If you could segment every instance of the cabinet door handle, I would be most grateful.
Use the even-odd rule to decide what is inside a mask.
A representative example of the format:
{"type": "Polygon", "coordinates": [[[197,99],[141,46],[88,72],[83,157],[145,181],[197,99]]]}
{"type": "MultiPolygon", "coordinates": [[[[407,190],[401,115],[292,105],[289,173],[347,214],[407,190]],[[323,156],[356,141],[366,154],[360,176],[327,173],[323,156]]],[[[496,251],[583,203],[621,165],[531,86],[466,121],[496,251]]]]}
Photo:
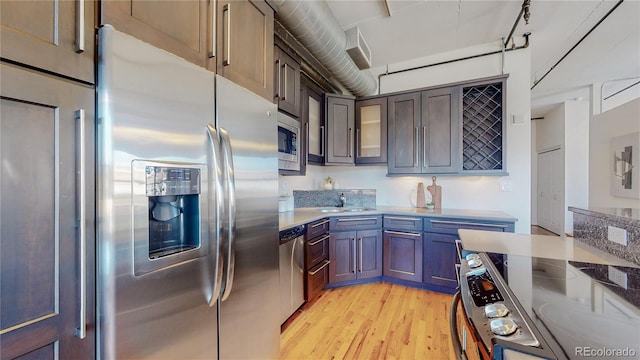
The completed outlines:
{"type": "Polygon", "coordinates": [[[377,220],[377,218],[375,217],[369,217],[365,218],[360,217],[356,218],[339,218],[338,217],[337,222],[347,222],[362,221],[366,221],[377,220]]]}
{"type": "Polygon", "coordinates": [[[356,147],[356,157],[357,159],[360,155],[360,147],[361,141],[360,137],[361,135],[361,131],[358,127],[356,130],[355,149],[356,147]]]}
{"type": "Polygon", "coordinates": [[[505,228],[509,227],[507,225],[493,224],[476,223],[468,222],[448,221],[440,220],[431,220],[429,221],[433,224],[446,224],[451,225],[472,226],[490,227],[501,228],[505,228]]]}
{"type": "Polygon", "coordinates": [[[321,226],[330,222],[329,221],[328,219],[326,220],[324,220],[318,223],[311,226],[313,228],[317,228],[315,227],[321,226]]]}
{"type": "Polygon", "coordinates": [[[418,165],[418,159],[419,135],[419,128],[417,127],[415,127],[415,131],[414,156],[414,167],[417,167],[418,165]]]}
{"type": "Polygon", "coordinates": [[[314,276],[315,275],[331,263],[330,262],[329,260],[324,260],[323,265],[317,269],[309,273],[310,276],[314,276]]]}
{"type": "Polygon", "coordinates": [[[356,255],[357,257],[356,248],[356,239],[354,238],[352,238],[353,244],[353,272],[355,275],[356,271],[356,260],[357,262],[356,255]]]}
{"type": "Polygon", "coordinates": [[[75,49],[76,53],[80,53],[84,52],[85,48],[85,34],[84,30],[85,26],[85,7],[84,0],[77,0],[76,5],[76,43],[75,49]]]}
{"type": "Polygon", "coordinates": [[[363,260],[363,237],[359,238],[359,272],[362,273],[363,271],[363,264],[362,266],[363,260]]]}
{"type": "Polygon", "coordinates": [[[321,125],[320,128],[320,156],[324,156],[324,145],[325,133],[325,129],[324,125],[321,125]]]}
{"type": "Polygon", "coordinates": [[[216,51],[217,19],[217,1],[211,0],[209,2],[211,10],[211,21],[211,39],[210,43],[211,49],[209,56],[211,58],[216,57],[216,51]]]}
{"type": "Polygon", "coordinates": [[[348,157],[352,157],[352,142],[351,140],[352,128],[348,128],[347,146],[348,152],[348,157]]]}
{"type": "Polygon", "coordinates": [[[423,143],[422,141],[423,149],[423,166],[427,168],[427,128],[426,126],[423,126],[423,143]]]}
{"type": "Polygon", "coordinates": [[[280,59],[277,59],[276,61],[276,65],[278,70],[277,75],[277,92],[275,96],[276,97],[280,98],[281,94],[281,68],[280,59]]]}
{"type": "Polygon", "coordinates": [[[87,275],[87,264],[86,217],[87,213],[86,204],[86,197],[87,193],[86,184],[86,138],[85,134],[86,128],[86,118],[84,109],[80,109],[75,112],[75,120],[77,120],[76,128],[78,141],[78,145],[76,157],[76,162],[78,170],[77,175],[77,189],[78,193],[77,197],[78,221],[79,259],[79,325],[75,331],[75,335],[82,340],[86,337],[87,309],[87,293],[86,289],[87,275]]]}
{"type": "Polygon", "coordinates": [[[224,16],[226,13],[226,35],[225,33],[226,42],[225,46],[226,52],[224,55],[223,66],[231,65],[231,48],[230,44],[231,40],[231,10],[230,3],[224,5],[223,10],[223,23],[224,21],[224,16]]]}
{"type": "Polygon", "coordinates": [[[383,232],[389,234],[402,235],[406,235],[416,237],[420,237],[423,235],[420,233],[406,232],[394,231],[390,230],[386,230],[383,232]]]}
{"type": "Polygon", "coordinates": [[[327,235],[315,241],[311,242],[310,242],[306,245],[310,246],[314,246],[326,240],[331,236],[329,235],[327,235]]]}
{"type": "Polygon", "coordinates": [[[285,63],[281,66],[284,68],[284,91],[281,95],[281,99],[284,101],[286,101],[287,88],[287,75],[288,71],[287,70],[288,65],[289,64],[285,63]]]}

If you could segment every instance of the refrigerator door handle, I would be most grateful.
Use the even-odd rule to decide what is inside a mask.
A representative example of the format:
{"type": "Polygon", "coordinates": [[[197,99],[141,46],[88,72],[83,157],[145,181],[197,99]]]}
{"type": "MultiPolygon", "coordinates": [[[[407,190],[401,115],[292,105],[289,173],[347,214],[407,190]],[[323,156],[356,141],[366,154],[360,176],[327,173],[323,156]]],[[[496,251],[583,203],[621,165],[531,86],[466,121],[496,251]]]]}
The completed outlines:
{"type": "Polygon", "coordinates": [[[210,190],[215,198],[215,201],[211,201],[212,197],[210,194],[209,203],[209,208],[210,212],[208,226],[210,253],[209,259],[214,262],[211,267],[207,267],[206,279],[212,275],[213,281],[209,284],[212,288],[207,300],[210,307],[215,306],[220,295],[223,278],[223,243],[221,239],[221,220],[224,210],[222,203],[223,196],[224,197],[222,180],[222,164],[220,156],[221,147],[219,137],[215,128],[212,124],[207,124],[207,130],[212,151],[208,177],[211,185],[212,181],[214,186],[210,186],[210,190]],[[212,210],[215,214],[210,214],[212,210]],[[208,271],[213,270],[212,274],[208,271]]]}
{"type": "Polygon", "coordinates": [[[222,301],[226,300],[232,291],[235,269],[235,256],[236,212],[235,181],[232,151],[230,143],[230,138],[226,130],[220,128],[220,133],[223,157],[224,166],[223,166],[225,186],[227,193],[227,198],[228,202],[226,205],[228,224],[222,224],[227,227],[226,238],[227,243],[225,248],[227,252],[225,255],[226,262],[224,280],[224,284],[221,297],[222,301]]]}

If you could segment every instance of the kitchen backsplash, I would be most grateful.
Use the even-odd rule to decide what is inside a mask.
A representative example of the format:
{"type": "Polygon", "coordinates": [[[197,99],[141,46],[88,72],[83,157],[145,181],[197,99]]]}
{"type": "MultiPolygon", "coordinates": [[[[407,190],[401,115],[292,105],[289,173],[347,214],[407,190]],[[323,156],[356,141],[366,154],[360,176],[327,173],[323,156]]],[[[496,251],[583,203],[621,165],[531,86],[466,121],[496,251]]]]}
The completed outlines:
{"type": "Polygon", "coordinates": [[[293,190],[294,204],[294,208],[323,207],[339,206],[340,202],[339,198],[341,194],[344,194],[346,198],[346,207],[376,207],[376,189],[335,189],[333,190],[293,190]]]}

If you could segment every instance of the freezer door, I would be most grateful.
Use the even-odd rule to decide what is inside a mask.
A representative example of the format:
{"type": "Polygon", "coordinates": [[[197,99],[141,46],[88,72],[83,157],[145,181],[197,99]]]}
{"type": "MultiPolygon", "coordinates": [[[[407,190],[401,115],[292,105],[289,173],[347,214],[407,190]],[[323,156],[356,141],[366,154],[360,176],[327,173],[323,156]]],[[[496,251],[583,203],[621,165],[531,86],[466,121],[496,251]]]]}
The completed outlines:
{"type": "MultiPolygon", "coordinates": [[[[98,162],[97,207],[99,346],[98,357],[104,359],[217,359],[218,353],[215,258],[211,256],[218,247],[216,240],[218,194],[215,190],[212,165],[214,151],[207,125],[215,122],[214,100],[215,86],[213,74],[184,60],[116,30],[109,25],[99,29],[98,84],[98,162]],[[170,252],[151,255],[149,223],[151,205],[148,177],[154,169],[192,177],[199,176],[199,192],[189,194],[197,199],[182,205],[194,207],[199,216],[195,223],[190,223],[194,239],[187,244],[193,248],[176,254],[170,252]],[[136,257],[145,263],[145,267],[136,267],[136,257]]],[[[173,209],[160,213],[156,208],[154,218],[163,221],[181,213],[173,209]]],[[[180,186],[189,182],[175,179],[167,182],[168,186],[180,186]]]]}
{"type": "Polygon", "coordinates": [[[235,230],[227,229],[222,232],[235,232],[232,245],[235,255],[234,275],[227,278],[226,287],[229,291],[225,300],[220,301],[220,359],[275,359],[279,357],[280,312],[279,303],[278,203],[277,184],[278,180],[276,106],[270,102],[220,76],[216,76],[216,107],[218,128],[226,131],[230,139],[235,182],[235,230]]]}

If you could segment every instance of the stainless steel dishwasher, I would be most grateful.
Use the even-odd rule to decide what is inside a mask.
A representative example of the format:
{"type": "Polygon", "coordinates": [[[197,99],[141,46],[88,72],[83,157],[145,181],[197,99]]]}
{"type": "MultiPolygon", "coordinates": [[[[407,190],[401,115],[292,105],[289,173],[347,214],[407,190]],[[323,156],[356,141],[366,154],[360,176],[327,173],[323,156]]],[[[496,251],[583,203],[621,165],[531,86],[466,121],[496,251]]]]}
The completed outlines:
{"type": "Polygon", "coordinates": [[[306,225],[301,225],[286,230],[280,231],[279,259],[281,303],[281,323],[284,323],[304,302],[304,236],[306,232],[306,225]]]}

